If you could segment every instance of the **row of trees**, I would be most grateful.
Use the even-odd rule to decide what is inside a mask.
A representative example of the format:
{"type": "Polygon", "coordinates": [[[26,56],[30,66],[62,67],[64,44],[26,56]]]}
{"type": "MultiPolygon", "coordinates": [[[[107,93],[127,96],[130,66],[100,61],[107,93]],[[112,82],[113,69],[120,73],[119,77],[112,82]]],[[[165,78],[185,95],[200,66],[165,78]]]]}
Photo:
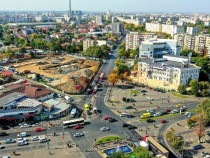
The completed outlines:
{"type": "Polygon", "coordinates": [[[104,45],[102,46],[92,46],[87,49],[87,50],[82,52],[82,55],[91,57],[100,58],[106,58],[109,54],[110,48],[108,46],[104,45]]]}
{"type": "Polygon", "coordinates": [[[136,25],[129,23],[130,24],[126,24],[128,23],[124,24],[124,28],[127,30],[135,32],[134,31],[141,33],[146,32],[145,25],[146,24],[140,25],[136,25]]]}
{"type": "Polygon", "coordinates": [[[209,92],[208,89],[210,86],[208,81],[206,81],[198,82],[197,80],[193,79],[194,80],[190,80],[189,85],[182,85],[178,86],[178,92],[182,94],[189,94],[197,96],[201,96],[205,97],[209,96],[209,92]],[[187,87],[189,86],[190,87],[190,91],[187,91],[187,87]]]}

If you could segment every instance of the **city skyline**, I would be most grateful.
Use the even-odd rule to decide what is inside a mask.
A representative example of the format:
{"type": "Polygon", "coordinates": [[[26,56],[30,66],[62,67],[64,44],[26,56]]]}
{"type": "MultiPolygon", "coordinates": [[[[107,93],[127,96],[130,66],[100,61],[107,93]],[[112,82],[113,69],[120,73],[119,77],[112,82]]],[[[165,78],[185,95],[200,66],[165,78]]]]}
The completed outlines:
{"type": "MultiPolygon", "coordinates": [[[[192,12],[190,13],[197,12],[203,12],[208,13],[210,12],[209,8],[210,4],[210,0],[202,0],[202,4],[200,1],[194,0],[184,0],[186,1],[180,0],[172,1],[168,2],[167,0],[161,0],[157,2],[156,0],[149,0],[145,1],[141,0],[116,0],[114,1],[110,0],[106,0],[106,3],[103,4],[104,1],[100,0],[76,0],[72,0],[72,10],[95,11],[99,11],[103,12],[109,9],[112,11],[117,12],[192,12]]],[[[62,3],[58,0],[39,0],[35,1],[31,0],[22,0],[17,2],[16,0],[8,0],[3,2],[0,7],[1,12],[2,11],[68,11],[69,9],[68,0],[64,0],[62,3]]]]}

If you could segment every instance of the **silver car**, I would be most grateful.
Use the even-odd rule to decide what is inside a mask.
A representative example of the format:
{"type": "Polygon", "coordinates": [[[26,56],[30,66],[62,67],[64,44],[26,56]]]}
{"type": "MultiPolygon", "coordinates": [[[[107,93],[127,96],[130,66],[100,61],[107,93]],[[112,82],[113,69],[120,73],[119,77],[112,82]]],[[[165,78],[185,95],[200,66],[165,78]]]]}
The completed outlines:
{"type": "Polygon", "coordinates": [[[82,133],[76,133],[75,132],[74,137],[80,137],[85,135],[82,133]]]}
{"type": "Polygon", "coordinates": [[[103,127],[99,129],[102,131],[107,131],[111,129],[108,127],[103,127]]]}
{"type": "Polygon", "coordinates": [[[162,113],[158,112],[154,114],[154,117],[159,116],[161,116],[161,114],[162,113]]]}
{"type": "Polygon", "coordinates": [[[174,114],[179,112],[179,110],[175,110],[177,109],[173,110],[172,109],[171,113],[174,114]]]}

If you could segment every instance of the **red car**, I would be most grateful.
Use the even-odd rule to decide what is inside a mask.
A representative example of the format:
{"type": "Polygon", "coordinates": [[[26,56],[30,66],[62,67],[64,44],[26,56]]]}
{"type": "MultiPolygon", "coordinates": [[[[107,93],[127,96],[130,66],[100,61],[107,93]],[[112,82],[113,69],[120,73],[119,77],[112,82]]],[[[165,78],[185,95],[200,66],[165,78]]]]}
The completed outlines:
{"type": "Polygon", "coordinates": [[[161,123],[167,123],[168,121],[164,119],[165,120],[161,120],[161,123]]]}
{"type": "Polygon", "coordinates": [[[166,112],[171,112],[171,109],[165,109],[167,110],[163,110],[166,112]]]}
{"type": "Polygon", "coordinates": [[[84,128],[80,125],[75,126],[72,128],[76,129],[79,129],[84,128]]]}
{"type": "Polygon", "coordinates": [[[106,116],[102,119],[105,120],[107,120],[111,118],[110,116],[106,116]]]}
{"type": "Polygon", "coordinates": [[[96,91],[93,91],[92,94],[96,94],[96,91]]]}
{"type": "Polygon", "coordinates": [[[34,130],[35,132],[39,132],[43,131],[43,128],[41,127],[39,127],[34,130]]]}

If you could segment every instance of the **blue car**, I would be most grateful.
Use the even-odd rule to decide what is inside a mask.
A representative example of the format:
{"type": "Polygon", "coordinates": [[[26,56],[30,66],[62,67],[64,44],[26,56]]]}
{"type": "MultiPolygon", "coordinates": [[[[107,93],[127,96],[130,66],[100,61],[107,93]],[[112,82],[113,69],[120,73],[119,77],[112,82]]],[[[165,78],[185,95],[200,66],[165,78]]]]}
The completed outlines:
{"type": "Polygon", "coordinates": [[[201,149],[205,148],[201,145],[195,145],[197,146],[193,146],[194,151],[195,150],[201,149]]]}

